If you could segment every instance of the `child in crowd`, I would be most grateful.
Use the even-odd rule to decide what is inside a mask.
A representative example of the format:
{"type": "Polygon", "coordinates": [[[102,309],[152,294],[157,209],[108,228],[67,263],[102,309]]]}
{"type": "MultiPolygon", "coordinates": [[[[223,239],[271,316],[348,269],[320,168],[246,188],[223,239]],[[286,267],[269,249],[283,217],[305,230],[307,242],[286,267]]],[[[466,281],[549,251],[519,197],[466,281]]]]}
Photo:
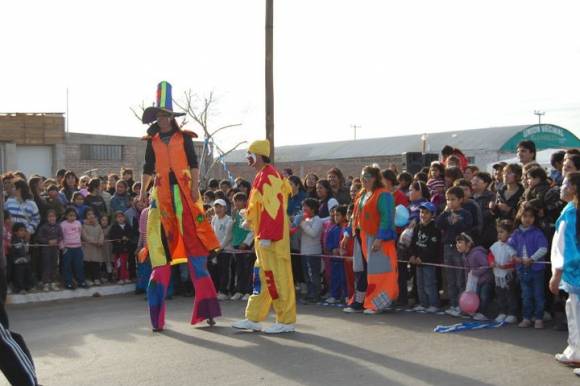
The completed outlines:
{"type": "Polygon", "coordinates": [[[544,327],[543,322],[545,299],[544,279],[545,273],[544,274],[545,265],[537,262],[543,261],[547,253],[548,243],[542,231],[535,225],[538,218],[537,211],[535,208],[524,202],[521,206],[516,218],[516,228],[509,240],[509,245],[513,247],[517,253],[515,259],[518,278],[520,283],[523,309],[523,320],[518,326],[523,328],[532,327],[532,317],[535,318],[534,328],[540,329],[544,327]]]}
{"type": "Polygon", "coordinates": [[[495,282],[495,297],[499,313],[495,320],[498,322],[504,321],[507,323],[512,324],[517,322],[517,316],[518,303],[516,291],[516,282],[513,259],[517,254],[514,248],[509,245],[508,241],[513,231],[513,225],[511,221],[507,220],[501,220],[497,226],[497,236],[498,240],[490,247],[488,258],[489,265],[493,270],[495,282]]]}
{"type": "Polygon", "coordinates": [[[308,198],[303,201],[303,217],[300,223],[301,236],[300,245],[300,252],[302,256],[302,261],[303,271],[308,290],[305,301],[315,303],[320,302],[321,288],[321,256],[322,252],[321,237],[323,225],[323,220],[318,216],[318,212],[320,205],[318,200],[312,198],[308,198]]]}
{"type": "Polygon", "coordinates": [[[479,172],[479,168],[477,166],[473,165],[469,165],[464,169],[463,174],[463,178],[466,180],[471,182],[472,178],[476,175],[475,174],[479,172]]]}
{"type": "Polygon", "coordinates": [[[213,191],[209,190],[205,192],[204,191],[203,198],[204,205],[209,205],[211,206],[216,199],[215,193],[213,191]]]}
{"type": "Polygon", "coordinates": [[[472,230],[469,234],[479,246],[479,237],[480,237],[483,224],[483,218],[481,209],[477,203],[472,197],[472,186],[471,182],[465,179],[461,178],[454,182],[454,186],[458,186],[462,188],[464,192],[464,200],[463,198],[462,208],[466,210],[471,214],[473,221],[472,230]]]}
{"type": "Polygon", "coordinates": [[[49,209],[47,212],[47,222],[40,226],[37,235],[37,241],[41,244],[46,244],[41,247],[42,271],[42,279],[44,291],[54,290],[58,290],[58,285],[57,281],[58,271],[59,246],[63,239],[62,229],[57,222],[57,215],[55,210],[49,209]]]}
{"type": "Polygon", "coordinates": [[[241,299],[247,301],[252,291],[251,278],[252,269],[255,258],[251,251],[251,247],[253,243],[253,232],[243,227],[244,218],[243,213],[247,206],[247,197],[245,193],[239,192],[234,195],[234,207],[232,235],[232,244],[234,249],[239,250],[248,251],[248,253],[239,253],[234,256],[234,268],[235,280],[234,280],[236,291],[231,300],[237,300],[241,299]]]}
{"type": "Polygon", "coordinates": [[[444,175],[445,169],[444,165],[439,162],[435,161],[430,164],[428,176],[427,186],[432,197],[436,195],[439,202],[432,202],[438,207],[443,204],[445,200],[444,191],[445,186],[444,175]]]}
{"type": "Polygon", "coordinates": [[[97,178],[92,178],[89,183],[87,188],[88,194],[85,198],[85,205],[93,210],[95,215],[97,219],[104,215],[108,212],[106,203],[104,199],[101,195],[101,190],[100,192],[101,184],[101,180],[97,178]]]}
{"type": "Polygon", "coordinates": [[[130,193],[131,198],[137,198],[139,197],[141,192],[142,186],[141,182],[135,182],[132,186],[131,191],[131,195],[130,193]]]}
{"type": "MultiPolygon", "coordinates": [[[[46,206],[47,211],[45,213],[52,209],[55,213],[58,221],[62,218],[64,211],[64,207],[61,200],[59,190],[57,186],[53,184],[48,187],[47,192],[47,196],[45,200],[46,206]]],[[[42,219],[45,220],[47,219],[42,219]]]]}
{"type": "Polygon", "coordinates": [[[456,243],[458,252],[464,256],[465,272],[468,278],[472,276],[473,280],[477,280],[477,287],[476,291],[480,301],[479,307],[477,311],[473,316],[473,320],[482,321],[487,320],[488,307],[492,300],[493,288],[493,274],[491,270],[487,259],[488,253],[486,249],[480,246],[476,246],[471,236],[464,232],[457,236],[456,243]]]}
{"type": "Polygon", "coordinates": [[[71,207],[76,211],[78,220],[79,219],[81,219],[81,224],[83,220],[84,222],[85,215],[85,211],[86,211],[88,207],[84,204],[85,200],[85,197],[79,192],[75,192],[72,196],[72,205],[71,207]]]}
{"type": "MultiPolygon", "coordinates": [[[[473,224],[473,219],[470,213],[462,208],[464,193],[463,189],[459,187],[451,187],[446,194],[447,205],[445,209],[436,219],[436,224],[443,234],[442,238],[444,263],[451,266],[462,267],[464,266],[462,255],[458,251],[456,247],[456,239],[459,234],[463,232],[470,232],[473,224]]],[[[446,268],[446,276],[450,306],[446,313],[453,316],[460,316],[459,301],[459,297],[465,287],[465,275],[462,270],[453,268],[446,268]]]]}
{"type": "Polygon", "coordinates": [[[431,265],[425,265],[425,263],[438,263],[441,246],[441,231],[436,227],[434,219],[437,212],[435,205],[427,201],[419,204],[420,220],[414,227],[410,248],[410,256],[409,260],[411,264],[416,264],[416,275],[419,304],[413,309],[416,311],[426,311],[430,313],[434,313],[439,311],[440,303],[437,281],[437,276],[436,267],[431,265]]]}
{"type": "Polygon", "coordinates": [[[112,213],[120,212],[124,213],[130,206],[130,195],[128,191],[128,183],[124,180],[118,180],[115,186],[115,192],[111,200],[110,208],[112,213]]]}
{"type": "Polygon", "coordinates": [[[105,265],[105,269],[107,276],[103,278],[103,282],[109,281],[113,281],[113,266],[112,247],[112,243],[108,240],[111,227],[108,215],[104,215],[99,218],[99,223],[102,229],[105,240],[102,251],[103,253],[103,260],[105,265]]]}
{"type": "Polygon", "coordinates": [[[409,197],[409,188],[411,184],[413,181],[413,176],[409,173],[405,171],[405,172],[400,173],[397,177],[398,185],[398,190],[406,196],[409,197]]]}
{"type": "MultiPolygon", "coordinates": [[[[336,257],[330,258],[330,296],[325,301],[330,304],[339,303],[344,303],[344,300],[348,297],[347,290],[345,266],[344,258],[336,257]]],[[[344,230],[348,224],[347,213],[347,206],[341,205],[334,210],[334,217],[333,224],[328,231],[325,241],[325,247],[326,253],[336,256],[345,256],[341,253],[340,244],[343,237],[344,230]]]]}
{"type": "Polygon", "coordinates": [[[129,276],[128,263],[129,255],[131,251],[130,239],[132,235],[132,227],[127,223],[126,218],[123,212],[117,211],[115,214],[115,222],[111,227],[109,233],[109,237],[112,241],[112,250],[114,258],[114,265],[117,275],[118,284],[126,284],[130,283],[129,276]]]}
{"type": "Polygon", "coordinates": [[[85,213],[85,219],[82,230],[83,252],[86,270],[88,278],[87,283],[90,285],[101,285],[101,265],[104,261],[103,251],[104,241],[104,235],[103,230],[97,219],[97,217],[93,209],[88,209],[85,213]]]}
{"type": "Polygon", "coordinates": [[[106,205],[107,211],[108,214],[110,210],[110,204],[112,197],[112,195],[108,192],[107,187],[107,182],[108,178],[105,176],[103,176],[99,178],[101,184],[100,185],[100,194],[104,201],[106,205]]]}
{"type": "Polygon", "coordinates": [[[550,188],[546,172],[543,168],[538,166],[530,168],[525,175],[526,179],[527,187],[520,202],[529,201],[535,199],[540,201],[542,207],[544,205],[544,199],[546,194],[550,188]]]}
{"type": "Polygon", "coordinates": [[[444,178],[445,182],[445,186],[448,188],[454,186],[455,181],[460,179],[463,178],[463,175],[460,168],[451,166],[449,166],[445,169],[444,178]]]}
{"type": "MultiPolygon", "coordinates": [[[[410,201],[409,206],[409,226],[414,226],[419,222],[420,216],[420,205],[430,200],[430,195],[429,190],[427,186],[424,182],[420,181],[416,181],[411,184],[409,191],[409,197],[410,201]]],[[[436,209],[437,209],[437,205],[434,204],[436,209]]]]}
{"type": "Polygon", "coordinates": [[[13,292],[16,293],[25,294],[32,289],[33,282],[31,257],[29,251],[29,244],[27,240],[27,230],[25,225],[21,223],[14,223],[12,230],[12,237],[11,246],[9,254],[13,269],[13,292]]]}
{"type": "Polygon", "coordinates": [[[65,289],[74,290],[73,281],[73,274],[78,286],[82,288],[88,288],[85,278],[83,264],[83,255],[81,239],[82,230],[82,226],[78,219],[76,210],[73,208],[67,208],[64,215],[66,220],[60,223],[63,235],[63,240],[61,246],[63,250],[63,262],[62,267],[65,280],[65,289]]]}
{"type": "Polygon", "coordinates": [[[212,219],[212,227],[220,243],[220,252],[217,257],[216,275],[214,277],[214,283],[218,291],[217,300],[227,300],[229,291],[230,277],[231,253],[226,252],[232,248],[232,234],[233,222],[230,216],[226,214],[227,205],[224,199],[217,199],[214,203],[214,207],[215,215],[212,219]]]}

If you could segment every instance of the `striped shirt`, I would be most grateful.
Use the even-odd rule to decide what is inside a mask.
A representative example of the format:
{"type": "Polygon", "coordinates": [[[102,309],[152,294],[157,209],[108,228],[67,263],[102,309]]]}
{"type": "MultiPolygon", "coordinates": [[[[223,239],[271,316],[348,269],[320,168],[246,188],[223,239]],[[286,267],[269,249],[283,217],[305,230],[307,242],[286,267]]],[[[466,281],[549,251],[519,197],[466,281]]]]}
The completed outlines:
{"type": "Polygon", "coordinates": [[[6,202],[3,208],[8,211],[12,218],[12,223],[20,223],[24,224],[28,232],[32,234],[35,232],[40,222],[40,217],[39,210],[35,202],[32,200],[21,201],[14,197],[10,197],[6,202]]]}

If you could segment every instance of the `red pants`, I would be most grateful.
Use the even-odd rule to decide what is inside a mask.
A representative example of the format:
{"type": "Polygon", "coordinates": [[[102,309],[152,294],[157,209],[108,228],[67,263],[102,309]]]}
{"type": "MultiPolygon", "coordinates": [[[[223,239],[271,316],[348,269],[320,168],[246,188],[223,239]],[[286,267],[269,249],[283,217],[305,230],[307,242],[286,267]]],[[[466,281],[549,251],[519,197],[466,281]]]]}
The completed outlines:
{"type": "Polygon", "coordinates": [[[120,280],[129,280],[128,261],[128,253],[126,252],[122,252],[120,253],[116,253],[114,259],[115,269],[116,267],[117,273],[117,279],[120,280]]]}

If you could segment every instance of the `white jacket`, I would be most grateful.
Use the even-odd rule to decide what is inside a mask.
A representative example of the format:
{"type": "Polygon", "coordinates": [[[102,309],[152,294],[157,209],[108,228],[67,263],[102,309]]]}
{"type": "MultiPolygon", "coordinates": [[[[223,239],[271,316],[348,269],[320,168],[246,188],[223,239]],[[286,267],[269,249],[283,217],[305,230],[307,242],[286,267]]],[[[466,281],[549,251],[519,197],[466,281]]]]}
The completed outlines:
{"type": "Polygon", "coordinates": [[[231,250],[232,248],[232,238],[233,220],[229,215],[225,215],[221,220],[217,215],[212,218],[211,224],[214,232],[220,243],[220,247],[224,250],[228,249],[231,250]]]}

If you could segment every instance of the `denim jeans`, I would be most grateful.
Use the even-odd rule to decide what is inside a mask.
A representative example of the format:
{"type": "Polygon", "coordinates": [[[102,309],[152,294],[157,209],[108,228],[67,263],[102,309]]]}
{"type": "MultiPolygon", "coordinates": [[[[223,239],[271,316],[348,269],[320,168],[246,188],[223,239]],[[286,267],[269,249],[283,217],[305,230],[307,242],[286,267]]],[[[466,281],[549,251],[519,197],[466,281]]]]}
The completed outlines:
{"type": "MultiPolygon", "coordinates": [[[[447,268],[446,267],[445,272],[447,280],[448,294],[451,306],[456,307],[459,305],[459,296],[465,289],[466,281],[465,272],[463,269],[447,268]]],[[[460,267],[464,266],[463,256],[459,253],[454,245],[446,244],[444,247],[444,264],[460,267]]]]}
{"type": "Polygon", "coordinates": [[[85,283],[84,267],[83,260],[83,256],[82,248],[67,248],[63,256],[63,268],[65,283],[66,286],[72,286],[73,272],[78,285],[81,285],[85,283]]]}
{"type": "Polygon", "coordinates": [[[321,263],[322,259],[318,256],[302,256],[302,263],[304,276],[308,287],[308,297],[316,299],[320,297],[321,287],[321,263]]]}
{"type": "Polygon", "coordinates": [[[491,302],[493,294],[494,283],[490,282],[485,282],[487,283],[478,284],[477,289],[477,293],[480,300],[480,304],[477,312],[486,315],[489,305],[491,302]]]}
{"type": "Polygon", "coordinates": [[[331,261],[331,296],[336,299],[340,300],[348,297],[347,290],[346,280],[345,263],[343,259],[333,258],[331,261]]]}
{"type": "Polygon", "coordinates": [[[518,278],[520,282],[523,307],[523,318],[529,320],[534,317],[538,320],[543,320],[545,300],[544,271],[545,270],[535,271],[531,268],[521,267],[518,271],[518,278]]]}
{"type": "Polygon", "coordinates": [[[436,267],[433,266],[419,265],[416,270],[417,280],[417,288],[420,305],[424,307],[440,307],[440,302],[437,283],[436,267]]]}

